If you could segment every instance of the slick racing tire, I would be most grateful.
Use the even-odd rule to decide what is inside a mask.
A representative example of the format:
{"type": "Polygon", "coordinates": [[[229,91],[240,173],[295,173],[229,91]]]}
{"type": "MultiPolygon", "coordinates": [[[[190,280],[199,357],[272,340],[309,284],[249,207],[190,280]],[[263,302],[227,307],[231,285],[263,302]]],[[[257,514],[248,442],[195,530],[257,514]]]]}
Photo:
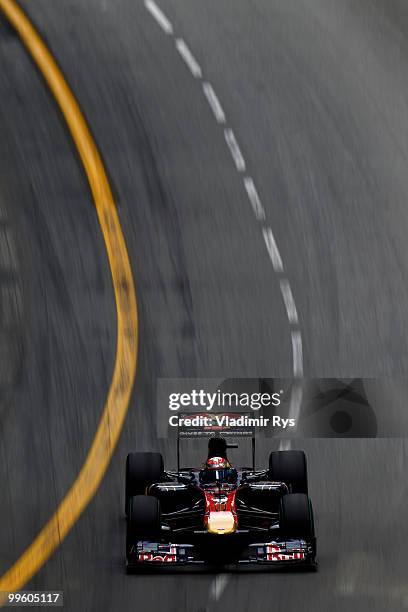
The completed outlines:
{"type": "Polygon", "coordinates": [[[275,451],[270,453],[269,462],[269,476],[270,480],[281,482],[285,483],[288,487],[290,493],[299,493],[308,494],[308,483],[306,458],[304,452],[299,450],[289,450],[285,451],[275,451]]]}
{"type": "Polygon", "coordinates": [[[161,516],[159,500],[155,497],[146,495],[138,495],[130,498],[129,503],[127,526],[127,531],[128,541],[133,541],[141,539],[151,539],[154,541],[158,539],[160,535],[161,516]]]}
{"type": "Polygon", "coordinates": [[[279,526],[281,536],[289,538],[308,539],[314,538],[314,526],[312,506],[310,500],[306,494],[289,494],[282,496],[280,504],[280,518],[279,526]]]}
{"type": "Polygon", "coordinates": [[[154,452],[135,452],[128,454],[126,462],[125,506],[125,512],[128,516],[128,508],[130,497],[137,495],[144,495],[148,486],[153,483],[164,481],[164,464],[162,454],[154,452]]]}

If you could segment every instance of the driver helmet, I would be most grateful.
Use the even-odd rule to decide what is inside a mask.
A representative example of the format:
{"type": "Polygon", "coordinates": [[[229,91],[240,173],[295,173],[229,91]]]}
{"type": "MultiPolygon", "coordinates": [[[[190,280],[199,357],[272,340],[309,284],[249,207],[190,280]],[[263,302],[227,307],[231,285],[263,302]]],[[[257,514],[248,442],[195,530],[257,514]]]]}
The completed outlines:
{"type": "Polygon", "coordinates": [[[207,460],[206,465],[206,469],[227,469],[231,467],[231,466],[227,459],[226,459],[222,457],[219,457],[215,456],[217,457],[212,457],[207,460]]]}
{"type": "Polygon", "coordinates": [[[234,469],[226,458],[218,456],[207,458],[204,468],[200,473],[200,483],[209,485],[215,483],[224,484],[236,484],[238,475],[236,469],[234,469]]]}

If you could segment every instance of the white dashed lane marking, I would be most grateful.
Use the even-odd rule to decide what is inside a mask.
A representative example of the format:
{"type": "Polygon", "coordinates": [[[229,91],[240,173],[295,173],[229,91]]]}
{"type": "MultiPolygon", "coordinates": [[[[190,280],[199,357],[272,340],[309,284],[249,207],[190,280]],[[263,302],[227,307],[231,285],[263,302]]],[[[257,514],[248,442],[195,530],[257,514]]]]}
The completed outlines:
{"type": "Polygon", "coordinates": [[[216,120],[220,124],[225,124],[226,120],[225,114],[216,94],[211,84],[206,81],[203,85],[203,91],[206,98],[212,110],[216,120]]]}
{"type": "Polygon", "coordinates": [[[226,142],[229,148],[235,164],[238,171],[241,172],[245,171],[246,166],[244,158],[242,154],[234,133],[232,129],[228,128],[224,130],[224,134],[226,142]]]}
{"type": "Polygon", "coordinates": [[[281,440],[279,444],[278,450],[280,451],[289,450],[291,449],[291,441],[289,440],[281,440]]]}
{"type": "Polygon", "coordinates": [[[267,250],[269,255],[272,262],[273,267],[276,273],[283,273],[283,264],[272,230],[269,226],[265,228],[263,228],[263,235],[267,250]]]}
{"type": "Polygon", "coordinates": [[[166,34],[171,35],[173,34],[173,27],[171,23],[160,9],[153,0],[145,0],[145,7],[150,13],[161,28],[166,34]]]}
{"type": "MultiPolygon", "coordinates": [[[[291,332],[291,337],[293,356],[293,377],[298,378],[303,377],[303,353],[301,332],[296,328],[299,324],[297,309],[289,281],[284,278],[280,278],[279,283],[287,315],[290,325],[296,327],[291,332]]],[[[271,226],[262,226],[262,235],[275,273],[281,276],[284,270],[282,259],[271,226]]],[[[266,214],[253,179],[249,176],[245,176],[243,180],[245,189],[256,219],[263,224],[266,220],[266,214]]],[[[174,45],[195,79],[202,79],[203,75],[201,67],[185,42],[182,38],[176,38],[174,45]]],[[[218,124],[227,124],[226,115],[219,99],[210,82],[206,81],[202,84],[203,92],[218,124]]],[[[246,163],[234,133],[232,129],[227,127],[224,131],[224,137],[231,154],[238,173],[246,172],[246,163]]],[[[149,12],[166,34],[173,35],[173,26],[168,18],[153,0],[145,0],[145,6],[149,12]]],[[[290,441],[285,442],[281,441],[282,448],[290,448],[290,441]]],[[[295,413],[300,409],[300,402],[295,401],[296,406],[295,413]]]]}
{"type": "MultiPolygon", "coordinates": [[[[303,391],[302,384],[296,381],[292,388],[291,394],[289,414],[289,418],[294,418],[297,424],[300,413],[303,395],[303,391]]],[[[289,449],[290,447],[290,440],[289,443],[289,449]]]]}
{"type": "Polygon", "coordinates": [[[210,600],[217,602],[221,597],[224,591],[228,584],[230,577],[228,574],[220,574],[216,576],[211,585],[210,592],[210,600]]]}
{"type": "Polygon", "coordinates": [[[287,279],[281,279],[280,284],[281,291],[286,309],[288,318],[290,323],[296,325],[298,324],[298,318],[297,311],[295,303],[289,282],[287,279]]]}
{"type": "Polygon", "coordinates": [[[254,212],[255,216],[258,221],[264,221],[266,217],[264,209],[259,197],[256,187],[252,178],[250,177],[244,177],[244,183],[246,191],[254,212]]]}
{"type": "Polygon", "coordinates": [[[195,78],[202,78],[202,72],[201,68],[183,39],[176,39],[176,47],[181,56],[190,70],[192,74],[195,78]]]}
{"type": "Polygon", "coordinates": [[[296,330],[291,332],[292,343],[293,355],[293,372],[295,377],[303,377],[303,359],[302,340],[300,331],[296,330]]]}

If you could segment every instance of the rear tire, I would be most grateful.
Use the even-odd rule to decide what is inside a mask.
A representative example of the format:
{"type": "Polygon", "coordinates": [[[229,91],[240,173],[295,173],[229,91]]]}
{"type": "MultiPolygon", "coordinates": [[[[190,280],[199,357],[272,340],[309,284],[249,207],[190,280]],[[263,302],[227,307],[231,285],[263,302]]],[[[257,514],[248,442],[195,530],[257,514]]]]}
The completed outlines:
{"type": "Polygon", "coordinates": [[[306,457],[304,451],[294,450],[288,450],[286,451],[275,451],[270,453],[269,462],[269,478],[272,480],[285,483],[289,488],[289,493],[299,493],[308,494],[308,482],[306,457]]]}
{"type": "Polygon", "coordinates": [[[128,540],[134,543],[135,540],[150,539],[156,541],[160,536],[161,516],[159,500],[155,497],[146,495],[138,495],[130,498],[129,502],[129,506],[127,528],[128,540]]]}
{"type": "Polygon", "coordinates": [[[128,508],[130,498],[137,495],[144,495],[148,486],[156,482],[160,482],[164,480],[164,464],[162,454],[154,452],[136,452],[128,454],[126,462],[125,506],[125,512],[128,516],[128,508]]]}
{"type": "Polygon", "coordinates": [[[315,537],[312,506],[310,500],[306,494],[285,494],[281,499],[280,506],[280,532],[283,537],[299,539],[305,539],[309,540],[315,537]]]}

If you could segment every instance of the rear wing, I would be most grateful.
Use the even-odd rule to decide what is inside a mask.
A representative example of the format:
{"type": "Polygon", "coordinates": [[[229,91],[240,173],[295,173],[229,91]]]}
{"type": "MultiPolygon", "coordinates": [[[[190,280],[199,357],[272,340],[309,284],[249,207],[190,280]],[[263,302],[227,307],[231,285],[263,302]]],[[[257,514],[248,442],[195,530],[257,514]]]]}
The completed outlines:
{"type": "MultiPolygon", "coordinates": [[[[251,438],[252,448],[252,468],[255,472],[255,458],[256,450],[254,417],[254,413],[230,412],[214,413],[204,412],[198,413],[186,413],[178,415],[177,438],[177,471],[180,472],[180,441],[183,439],[198,439],[216,437],[222,437],[228,441],[243,438],[251,438]]],[[[237,448],[238,444],[231,444],[227,443],[227,448],[237,448]]]]}

